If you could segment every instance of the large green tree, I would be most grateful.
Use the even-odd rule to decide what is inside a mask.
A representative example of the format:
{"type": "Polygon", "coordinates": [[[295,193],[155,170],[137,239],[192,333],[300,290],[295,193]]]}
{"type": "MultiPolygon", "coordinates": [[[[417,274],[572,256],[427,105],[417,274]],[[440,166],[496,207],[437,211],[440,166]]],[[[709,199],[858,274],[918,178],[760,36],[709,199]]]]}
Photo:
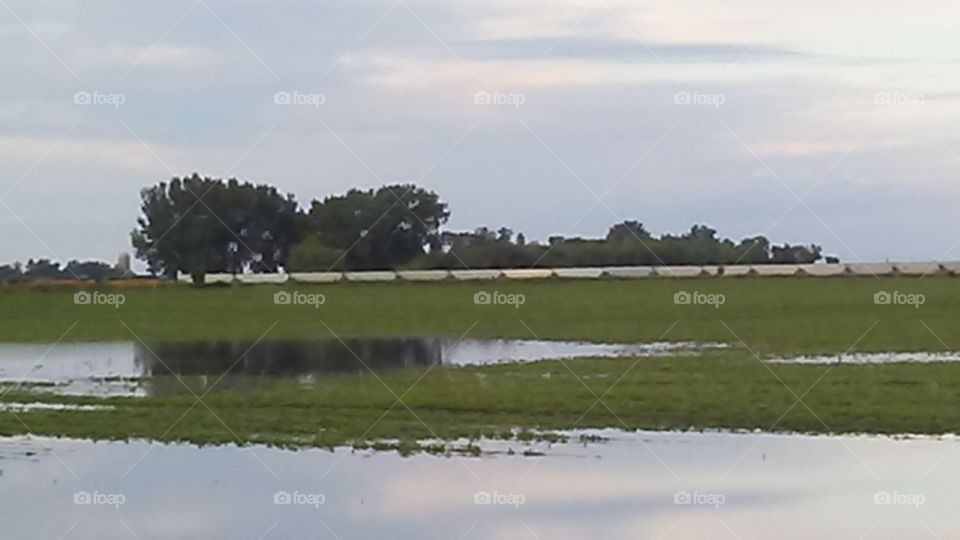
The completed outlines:
{"type": "Polygon", "coordinates": [[[174,277],[180,272],[190,274],[196,284],[202,284],[205,274],[212,272],[238,273],[246,269],[259,272],[275,272],[281,266],[285,265],[291,249],[300,238],[302,217],[292,195],[283,196],[274,187],[203,177],[195,173],[191,177],[174,178],[141,191],[141,216],[138,220],[138,226],[132,233],[132,242],[138,257],[146,261],[151,273],[174,277]]]}
{"type": "Polygon", "coordinates": [[[351,190],[343,195],[330,196],[321,201],[314,201],[309,213],[309,229],[318,236],[322,244],[345,252],[346,266],[352,269],[382,269],[400,266],[425,253],[427,248],[440,249],[439,229],[449,218],[448,206],[440,200],[437,194],[414,185],[390,185],[374,190],[351,190]]]}

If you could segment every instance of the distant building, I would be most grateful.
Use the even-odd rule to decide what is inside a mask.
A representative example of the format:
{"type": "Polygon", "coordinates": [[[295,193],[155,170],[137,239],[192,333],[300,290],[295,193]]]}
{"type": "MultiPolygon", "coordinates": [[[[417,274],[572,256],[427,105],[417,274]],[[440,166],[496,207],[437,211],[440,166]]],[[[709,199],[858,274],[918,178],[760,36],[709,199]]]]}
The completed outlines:
{"type": "Polygon", "coordinates": [[[123,274],[129,273],[131,269],[131,259],[129,253],[125,252],[121,252],[118,256],[117,262],[115,266],[116,270],[117,270],[123,274]]]}

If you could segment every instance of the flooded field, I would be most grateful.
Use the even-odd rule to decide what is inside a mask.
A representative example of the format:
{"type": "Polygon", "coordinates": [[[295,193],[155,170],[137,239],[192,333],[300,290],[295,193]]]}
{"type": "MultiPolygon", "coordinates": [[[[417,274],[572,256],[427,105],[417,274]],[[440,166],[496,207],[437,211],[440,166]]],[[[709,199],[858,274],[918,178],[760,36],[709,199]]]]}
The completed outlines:
{"type": "Polygon", "coordinates": [[[70,395],[148,395],[161,390],[148,382],[149,378],[169,375],[217,378],[228,373],[224,388],[251,378],[266,377],[293,378],[308,383],[326,374],[377,371],[414,367],[484,365],[503,362],[520,362],[581,357],[646,357],[671,354],[688,355],[725,347],[718,343],[663,342],[640,344],[601,344],[577,342],[528,340],[419,338],[389,339],[375,339],[263,341],[259,342],[230,341],[141,343],[137,342],[115,342],[72,344],[0,344],[0,383],[47,386],[49,390],[70,395]]]}
{"type": "Polygon", "coordinates": [[[892,352],[870,353],[850,353],[835,355],[813,355],[775,358],[768,361],[774,363],[811,364],[878,364],[901,363],[925,363],[956,362],[960,361],[960,353],[954,352],[892,352]]]}
{"type": "Polygon", "coordinates": [[[35,438],[0,438],[0,517],[5,537],[21,539],[92,538],[211,538],[252,539],[291,538],[374,539],[386,538],[535,539],[629,538],[836,539],[956,538],[960,531],[955,515],[960,453],[955,438],[898,440],[872,437],[818,437],[756,434],[627,432],[607,430],[589,434],[603,436],[607,442],[587,444],[483,443],[490,454],[477,458],[318,450],[287,451],[254,446],[203,448],[142,442],[101,443],[35,438]],[[544,457],[522,457],[523,449],[545,452],[544,457]]]}

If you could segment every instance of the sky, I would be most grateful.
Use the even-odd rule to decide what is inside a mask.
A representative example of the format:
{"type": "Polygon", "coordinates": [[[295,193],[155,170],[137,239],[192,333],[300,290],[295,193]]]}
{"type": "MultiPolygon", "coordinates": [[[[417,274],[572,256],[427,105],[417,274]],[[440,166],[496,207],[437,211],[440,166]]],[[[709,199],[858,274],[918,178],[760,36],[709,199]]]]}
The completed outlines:
{"type": "Polygon", "coordinates": [[[450,230],[508,226],[534,240],[554,235],[602,236],[613,222],[636,218],[655,234],[683,232],[701,222],[736,240],[761,233],[777,243],[816,243],[845,261],[960,260],[960,132],[954,128],[960,107],[960,42],[955,35],[960,3],[949,1],[692,0],[490,1],[411,0],[356,1],[174,0],[163,2],[0,0],[0,262],[32,258],[116,260],[137,221],[141,188],[191,172],[273,184],[308,206],[310,200],[354,188],[410,181],[436,191],[451,208],[450,230]]]}

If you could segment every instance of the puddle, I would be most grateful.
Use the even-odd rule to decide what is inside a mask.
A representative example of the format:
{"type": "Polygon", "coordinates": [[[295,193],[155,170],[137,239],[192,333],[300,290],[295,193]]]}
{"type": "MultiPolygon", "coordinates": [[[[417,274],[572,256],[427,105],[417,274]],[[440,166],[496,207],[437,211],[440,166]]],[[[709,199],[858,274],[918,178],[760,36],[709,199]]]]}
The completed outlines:
{"type": "Polygon", "coordinates": [[[60,403],[45,403],[41,402],[31,403],[0,402],[0,412],[12,412],[16,413],[21,412],[46,411],[76,411],[80,412],[93,411],[105,411],[114,410],[114,406],[90,405],[64,404],[60,403]]]}
{"type": "Polygon", "coordinates": [[[474,538],[571,540],[585,538],[637,538],[842,539],[956,538],[960,529],[956,517],[960,455],[956,440],[714,433],[607,432],[608,441],[600,444],[488,443],[493,447],[514,452],[474,458],[324,450],[289,451],[262,447],[200,447],[142,442],[100,443],[52,439],[0,439],[0,519],[6,537],[28,540],[59,538],[355,538],[474,538]],[[523,457],[524,449],[546,452],[547,457],[523,457]]]}
{"type": "Polygon", "coordinates": [[[848,364],[874,364],[897,363],[923,363],[956,362],[960,361],[960,353],[950,352],[883,352],[879,353],[852,353],[840,355],[816,355],[769,359],[767,362],[774,363],[805,364],[833,364],[837,363],[848,364]]]}
{"type": "Polygon", "coordinates": [[[69,395],[120,395],[141,396],[163,392],[162,385],[144,382],[170,375],[195,378],[195,382],[201,389],[228,373],[219,389],[244,384],[244,380],[266,377],[285,377],[308,383],[328,374],[394,369],[409,367],[483,365],[503,362],[523,362],[580,357],[648,357],[662,355],[690,355],[727,346],[720,343],[667,342],[623,345],[556,341],[480,339],[410,338],[406,339],[291,340],[252,342],[237,341],[135,343],[130,342],[69,344],[0,344],[0,383],[29,386],[46,385],[46,390],[69,395]]]}

